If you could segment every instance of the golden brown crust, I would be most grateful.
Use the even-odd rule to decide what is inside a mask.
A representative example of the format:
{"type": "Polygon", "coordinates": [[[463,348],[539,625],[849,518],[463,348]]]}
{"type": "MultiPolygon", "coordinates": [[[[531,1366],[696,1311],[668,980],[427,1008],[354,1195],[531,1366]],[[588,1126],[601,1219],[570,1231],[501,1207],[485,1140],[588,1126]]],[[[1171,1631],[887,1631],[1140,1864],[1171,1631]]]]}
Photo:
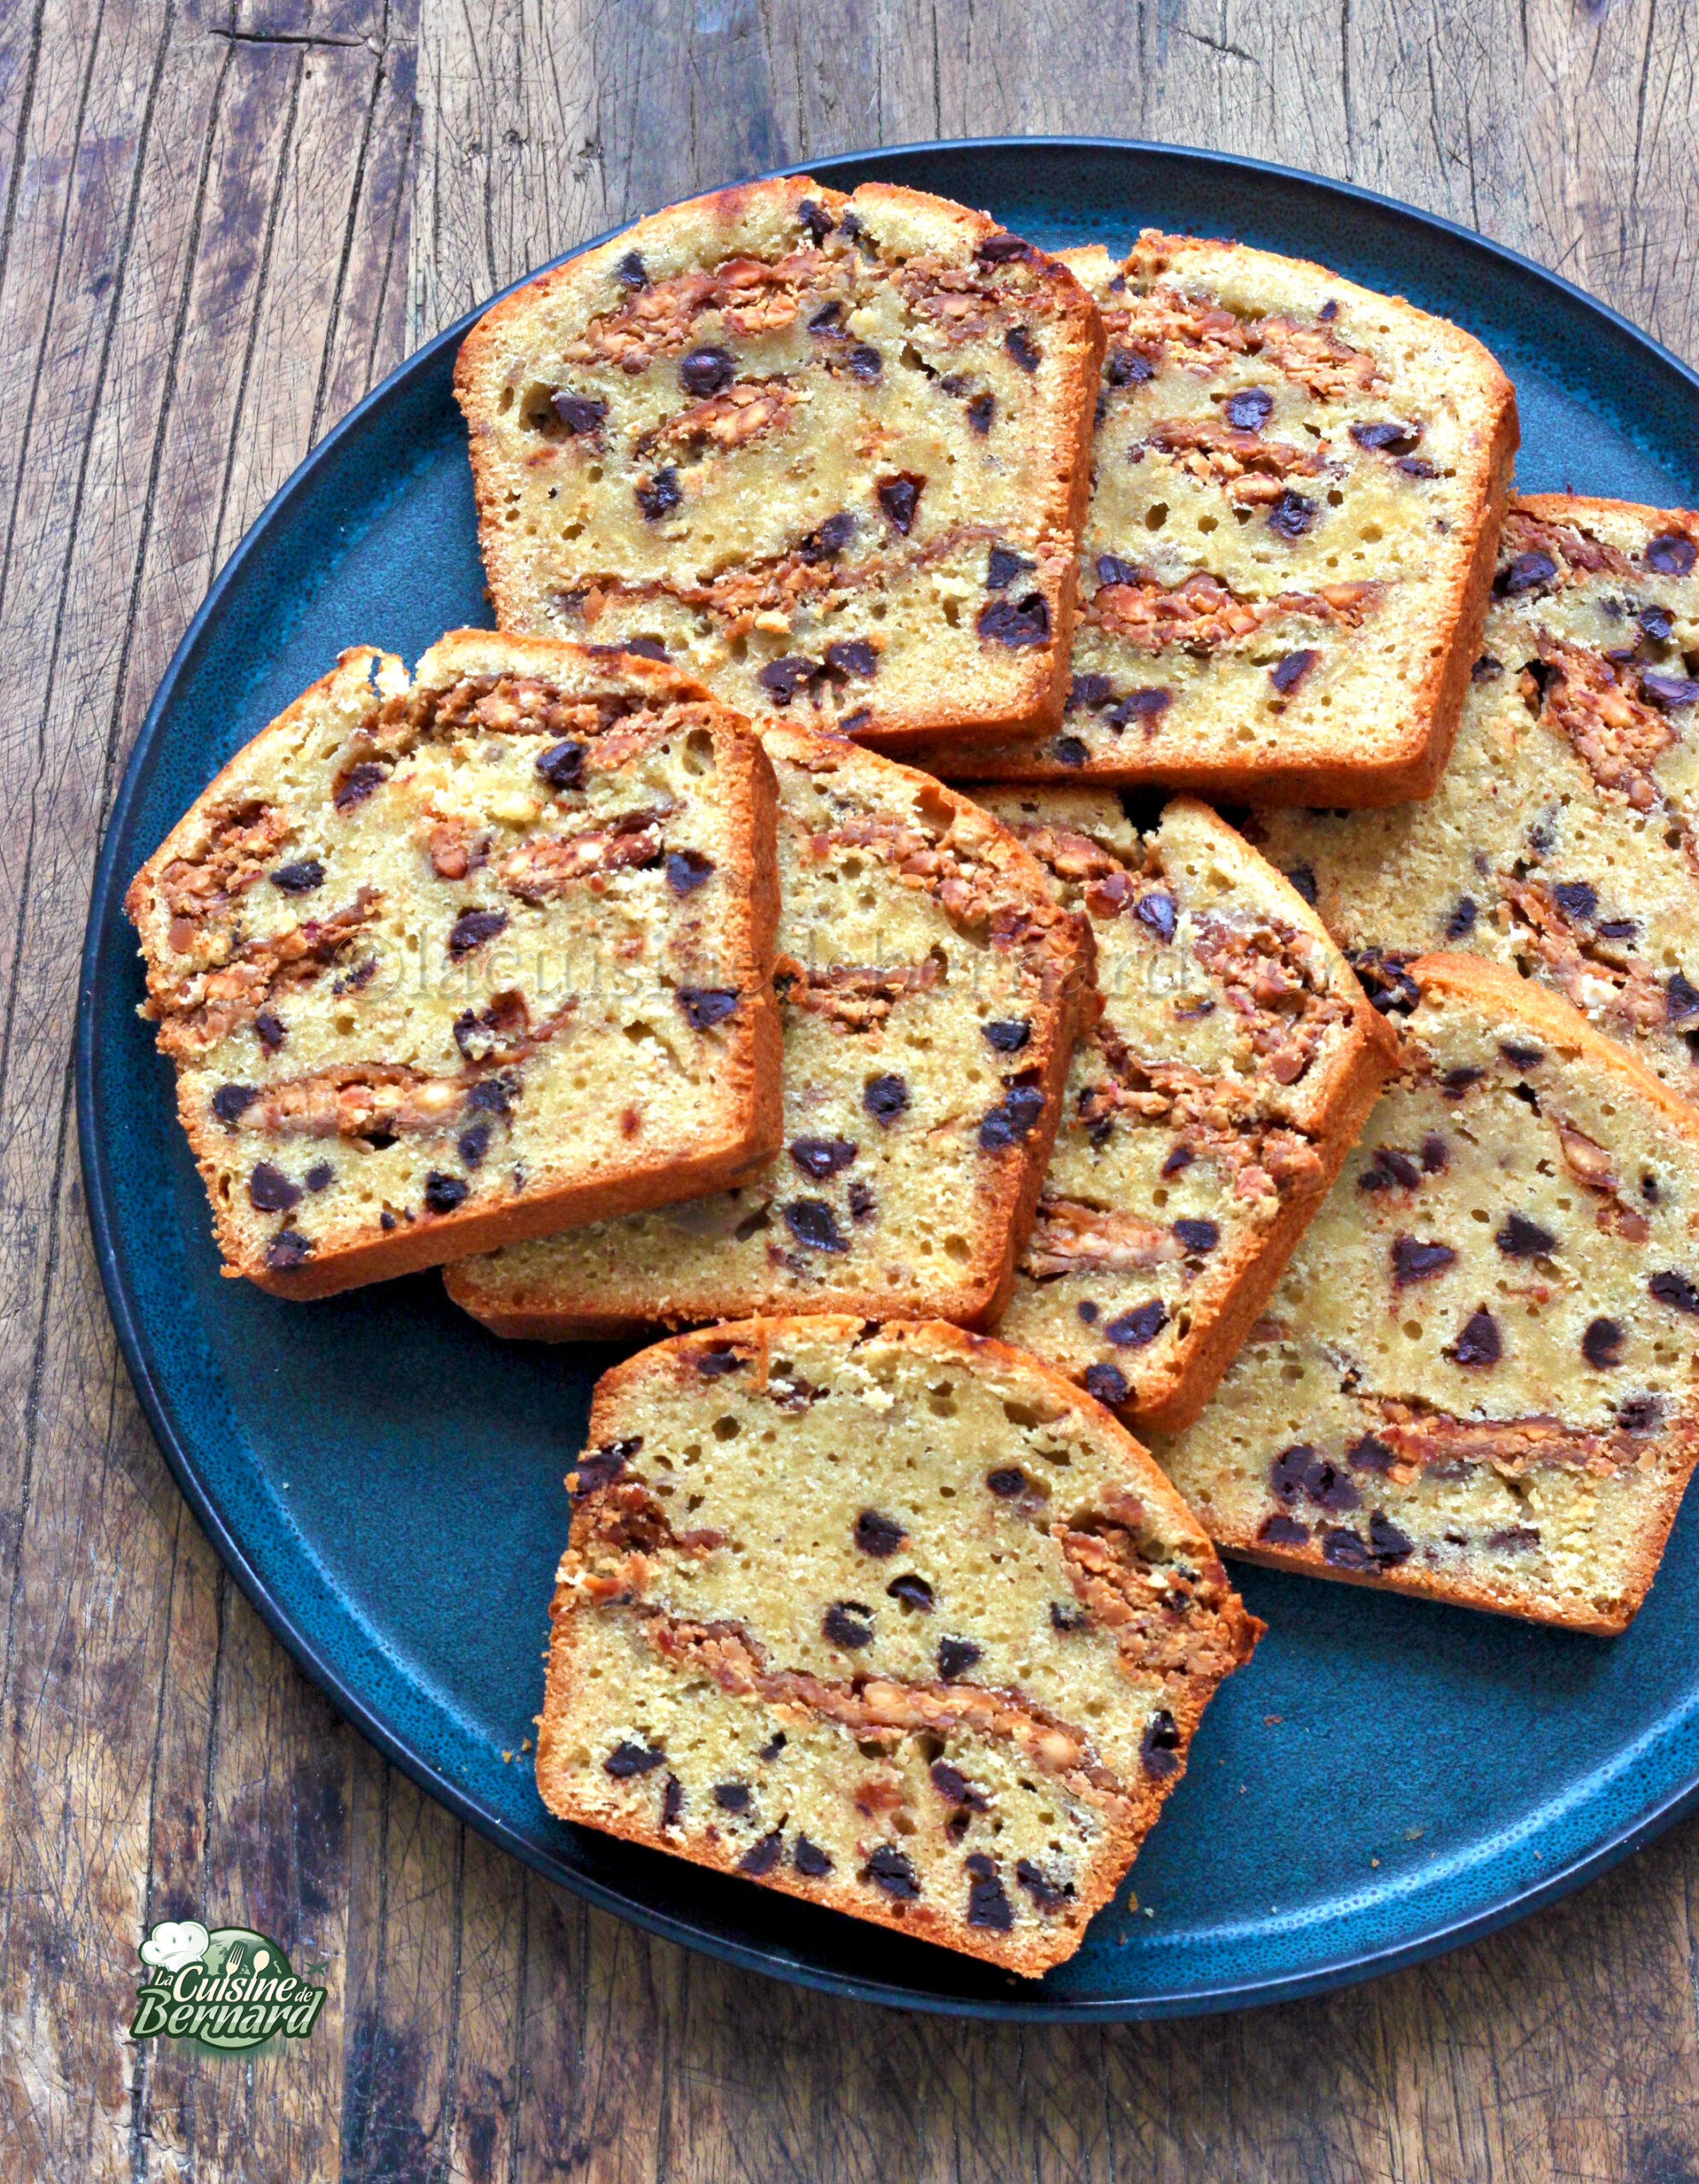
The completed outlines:
{"type": "MultiPolygon", "coordinates": [[[[229,1147],[181,1069],[177,1087],[179,1118],[207,1188],[224,1272],[288,1298],[312,1299],[584,1222],[724,1187],[778,1147],[783,1126],[777,1013],[762,965],[771,966],[777,915],[777,882],[771,850],[777,793],[771,764],[742,717],[705,698],[699,685],[663,665],[622,653],[595,663],[595,671],[660,704],[689,706],[713,739],[722,807],[758,851],[748,870],[734,874],[723,926],[729,958],[755,967],[740,1049],[727,1066],[727,1083],[743,1120],[677,1156],[670,1152],[645,1168],[635,1156],[627,1168],[495,1207],[468,1206],[318,1250],[297,1269],[276,1271],[247,1248],[220,1194],[219,1181],[228,1167],[229,1147]]],[[[377,671],[379,689],[397,695],[409,687],[401,662],[371,648],[356,647],[229,762],[131,881],[125,910],[139,931],[148,966],[149,1014],[165,1016],[164,996],[173,979],[148,952],[160,936],[158,899],[166,868],[200,840],[207,819],[271,743],[282,748],[327,698],[377,671]]],[[[583,675],[590,655],[573,644],[468,630],[447,632],[421,661],[414,688],[442,687],[496,665],[504,671],[583,675]]]]}
{"type": "MultiPolygon", "coordinates": [[[[943,230],[968,252],[1006,231],[987,214],[899,186],[868,183],[847,195],[800,175],[735,186],[651,213],[596,249],[578,253],[505,298],[480,320],[460,347],[454,377],[455,396],[467,420],[480,543],[492,603],[502,629],[523,629],[531,613],[521,549],[507,543],[504,479],[491,444],[497,373],[504,343],[553,293],[595,278],[632,251],[660,250],[689,222],[708,224],[728,235],[768,206],[793,208],[812,199],[840,222],[846,213],[897,212],[918,227],[943,230]]],[[[1057,439],[1044,451],[1048,485],[1031,513],[1039,531],[1066,543],[1050,607],[1054,630],[1049,646],[1022,654],[1020,699],[968,712],[960,689],[942,693],[925,710],[882,711],[857,737],[874,748],[902,748],[922,735],[957,738],[1041,731],[1056,724],[1065,700],[1077,582],[1076,541],[1087,497],[1093,407],[1106,337],[1097,307],[1059,258],[1032,247],[1027,264],[1049,293],[1068,351],[1068,399],[1056,407],[1057,439]]]]}
{"type": "MultiPolygon", "coordinates": [[[[559,1583],[550,1603],[552,1631],[537,1749],[537,1780],[544,1803],[558,1815],[727,1873],[1035,1978],[1075,1953],[1090,1918],[1111,1897],[1184,1771],[1191,1739],[1220,1679],[1248,1660],[1266,1628],[1231,1590],[1205,1534],[1154,1461],[1108,1411],[1043,1362],[994,1339],[936,1321],[877,1325],[857,1315],[827,1314],[799,1318],[759,1318],[673,1338],[614,1367],[598,1383],[586,1436],[593,1449],[616,1438],[622,1403],[660,1380],[700,1381],[690,1361],[699,1353],[736,1348],[751,1357],[750,1385],[765,1387],[769,1356],[805,1332],[851,1346],[870,1335],[889,1338],[946,1362],[1016,1374],[1111,1442],[1138,1502],[1160,1508],[1207,1580],[1212,1574],[1224,1594],[1219,1617],[1224,1653],[1208,1672],[1165,1680],[1162,1699],[1173,1718],[1178,1740],[1172,1771],[1123,1783],[1091,1769],[1068,1770],[1069,1787],[1106,1822],[1103,1838],[1066,1920],[1010,1935],[945,1914],[923,1901],[897,1907],[844,1874],[810,1880],[783,1860],[757,1877],[740,1873],[736,1845],[661,1828],[639,1815],[615,1814],[581,1798],[576,1784],[583,1766],[569,1755],[579,1635],[594,1628],[582,1591],[559,1583]]],[[[916,1703],[982,1699],[1021,1706],[1019,1697],[958,1682],[916,1690],[916,1703]]],[[[581,1513],[573,1519],[574,1549],[587,1521],[581,1513]]]]}
{"type": "MultiPolygon", "coordinates": [[[[1024,1141],[982,1156],[998,1165],[997,1212],[972,1240],[975,1256],[911,1309],[894,1306],[888,1292],[839,1287],[820,1292],[817,1307],[777,1287],[757,1295],[747,1288],[700,1293],[689,1314],[694,1323],[771,1313],[944,1319],[975,1329],[992,1325],[1007,1306],[1019,1256],[1031,1229],[1056,1133],[1074,1040],[1095,1018],[1100,1004],[1091,980],[1094,943],[1085,918],[1055,909],[1047,874],[1016,837],[966,795],[879,754],[797,725],[767,722],[759,729],[764,742],[779,758],[820,775],[842,770],[862,778],[870,800],[895,802],[918,791],[948,814],[951,834],[965,833],[979,857],[996,869],[1007,885],[1003,900],[1026,907],[1045,925],[1046,988],[1062,1001],[1048,1038],[1024,1050],[1044,1096],[1041,1120],[1024,1141]]],[[[655,1304],[640,1312],[601,1307],[587,1295],[516,1293],[498,1267],[468,1258],[445,1271],[451,1299],[503,1338],[561,1341],[614,1339],[666,1326],[669,1317],[655,1304]]]]}
{"type": "MultiPolygon", "coordinates": [[[[1450,630],[1446,648],[1426,665],[1396,729],[1377,720],[1373,754],[1351,749],[1355,738],[1349,724],[1341,727],[1338,753],[1280,764],[1263,758],[1248,764],[1218,752],[1197,752],[1140,762],[1138,743],[1125,738],[1109,757],[1088,756],[1081,764],[1063,764],[1040,740],[987,746],[915,745],[910,752],[916,762],[961,781],[1050,782],[1116,787],[1159,783],[1236,802],[1351,808],[1393,804],[1431,794],[1450,754],[1490,597],[1498,537],[1510,496],[1519,435],[1514,388],[1489,351],[1453,328],[1456,346],[1471,352],[1490,426],[1485,439],[1466,458],[1465,481],[1481,513],[1467,563],[1456,566],[1433,605],[1432,624],[1450,630]]],[[[1283,259],[1283,267],[1344,293],[1364,293],[1308,260],[1283,259]]],[[[1189,238],[1149,237],[1141,241],[1219,259],[1222,247],[1189,238]]],[[[1084,277],[1091,277],[1104,254],[1096,247],[1062,254],[1084,277]]],[[[1376,300],[1410,311],[1400,299],[1376,300]]]]}

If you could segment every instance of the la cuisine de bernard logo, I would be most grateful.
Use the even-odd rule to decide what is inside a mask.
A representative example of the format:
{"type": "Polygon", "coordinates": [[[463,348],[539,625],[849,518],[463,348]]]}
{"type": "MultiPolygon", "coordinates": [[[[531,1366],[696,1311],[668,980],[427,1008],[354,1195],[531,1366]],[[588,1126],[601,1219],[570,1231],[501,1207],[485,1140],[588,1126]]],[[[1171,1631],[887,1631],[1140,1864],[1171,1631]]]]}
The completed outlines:
{"type": "Polygon", "coordinates": [[[324,2003],[327,1989],[296,1975],[279,1943],[257,1931],[239,1927],[209,1928],[196,1920],[160,1922],[151,1928],[137,1951],[148,1971],[139,1989],[129,2034],[137,2040],[161,2036],[184,2042],[212,2055],[245,2053],[284,2039],[303,2040],[311,2032],[324,2003]]]}

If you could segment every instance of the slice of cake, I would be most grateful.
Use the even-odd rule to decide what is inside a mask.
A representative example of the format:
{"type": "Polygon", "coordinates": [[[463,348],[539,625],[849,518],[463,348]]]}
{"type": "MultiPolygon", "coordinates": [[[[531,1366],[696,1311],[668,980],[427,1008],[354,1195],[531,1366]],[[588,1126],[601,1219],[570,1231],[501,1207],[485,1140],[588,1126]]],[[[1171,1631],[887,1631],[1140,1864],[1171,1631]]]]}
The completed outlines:
{"type": "Polygon", "coordinates": [[[1395,987],[1399,957],[1448,946],[1489,956],[1557,990],[1679,1092],[1699,1099],[1699,924],[1693,911],[1699,863],[1695,733],[1699,729],[1699,514],[1547,495],[1516,501],[1504,527],[1492,602],[1452,759],[1430,801],[1368,815],[1309,810],[1260,813],[1251,824],[1271,858],[1290,874],[1363,967],[1395,987]]]}
{"type": "Polygon", "coordinates": [[[713,1188],[772,1151],[779,1129],[778,1031],[771,996],[774,796],[771,770],[748,724],[666,668],[551,642],[459,631],[428,651],[411,684],[395,658],[357,648],[233,758],[136,876],[125,901],[146,961],[148,1014],[177,1069],[179,1114],[204,1176],[227,1269],[289,1297],[320,1296],[561,1225],[713,1188]]]}
{"type": "Polygon", "coordinates": [[[735,1189],[694,1202],[595,1225],[456,1265],[446,1278],[453,1298],[503,1334],[569,1339],[788,1310],[834,1310],[985,1323],[1003,1306],[1053,1140],[1074,1030],[1090,1000],[1091,939],[1085,919],[1055,904],[1044,869],[981,808],[924,775],[815,731],[781,725],[763,731],[778,781],[782,910],[776,983],[783,1029],[784,1150],[735,1189]]]}
{"type": "Polygon", "coordinates": [[[985,793],[986,804],[1050,869],[1061,901],[1084,910],[1094,929],[1103,1015],[1075,1046],[1058,1136],[1001,1333],[1060,1368],[1112,1408],[1151,1428],[1175,1430],[1193,1420],[1257,1315],[1354,1139],[1394,1060],[1396,1043],[1315,915],[1295,890],[1207,806],[1183,797],[1138,826],[1113,792],[1032,787],[985,793]]]}
{"type": "Polygon", "coordinates": [[[795,177],[744,185],[671,207],[545,274],[492,309],[462,347],[455,386],[468,424],[484,561],[502,626],[625,645],[677,661],[728,703],[880,741],[923,732],[951,738],[1056,723],[1066,689],[1078,536],[1103,331],[1092,302],[1060,264],[975,212],[903,189],[867,184],[848,196],[795,177]]]}
{"type": "Polygon", "coordinates": [[[1138,1444],[1097,1404],[1021,1352],[947,1326],[815,1316],[724,1326],[645,1350],[602,1378],[576,1472],[571,1542],[559,1571],[536,1770],[543,1799],[557,1815],[1035,1977],[1075,1952],[1092,1914],[1111,1896],[1181,1774],[1202,1711],[1220,1680],[1248,1658],[1263,1627],[1243,1610],[1200,1526],[1138,1444]]]}
{"type": "Polygon", "coordinates": [[[1196,1426],[1155,1451],[1222,1548],[1252,1559],[1606,1634],[1623,1629],[1647,1592],[1699,1448],[1699,1116],[1556,996],[1477,958],[1436,956],[1409,964],[1404,1060],[1248,1342],[1196,1426]]]}
{"type": "Polygon", "coordinates": [[[1518,433],[1512,387],[1489,353],[1455,326],[1310,264],[1226,244],[1146,233],[1120,267],[1098,247],[1065,257],[1102,305],[1108,328],[1066,716],[1056,731],[964,750],[927,749],[921,762],[962,777],[1168,783],[1227,796],[1362,806],[1428,793],[1446,761],[1475,648],[1518,433]]]}

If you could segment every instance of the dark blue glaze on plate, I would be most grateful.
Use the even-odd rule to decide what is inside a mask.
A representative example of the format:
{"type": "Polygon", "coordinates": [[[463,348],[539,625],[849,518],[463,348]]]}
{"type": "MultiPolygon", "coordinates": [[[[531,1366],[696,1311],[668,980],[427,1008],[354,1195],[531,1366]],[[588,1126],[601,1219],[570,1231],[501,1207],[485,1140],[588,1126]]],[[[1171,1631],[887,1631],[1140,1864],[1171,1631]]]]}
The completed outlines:
{"type": "MultiPolygon", "coordinates": [[[[147,1414],[201,1522],[269,1623],[354,1722],[447,1804],[554,1879],[659,1932],[802,1983],[916,2008],[1037,2018],[1171,2014],[1322,1989],[1487,1931],[1626,1854],[1692,1802],[1699,1785],[1699,1507],[1683,1513],[1649,1603],[1626,1636],[1607,1643],[1249,1569],[1242,1589],[1271,1634],[1210,1710],[1184,1780],[1134,1872],[1139,1911],[1121,1900],[1096,1920],[1082,1953],[1038,1987],[551,1819],[519,1753],[538,1704],[547,1600],[568,1515],[561,1481],[608,1350],[501,1345],[448,1305],[434,1275],[303,1306],[220,1278],[201,1189],[176,1123],[170,1072],[135,1012],[143,985],[120,900],[126,880],[221,764],[352,642],[375,642],[413,660],[445,627],[487,622],[464,440],[450,383],[462,325],[420,351],[329,435],[274,500],[218,578],[165,677],[119,789],[94,886],[79,1014],[78,1089],[85,1184],[99,1261],[123,1349],[147,1414]]],[[[1387,200],[1253,162],[1138,144],[1019,140],[887,150],[815,165],[840,186],[883,177],[980,204],[1041,244],[1126,243],[1143,224],[1219,234],[1318,260],[1458,320],[1494,349],[1516,381],[1523,427],[1521,484],[1690,506],[1699,502],[1699,379],[1615,315],[1514,255],[1387,200]]]]}

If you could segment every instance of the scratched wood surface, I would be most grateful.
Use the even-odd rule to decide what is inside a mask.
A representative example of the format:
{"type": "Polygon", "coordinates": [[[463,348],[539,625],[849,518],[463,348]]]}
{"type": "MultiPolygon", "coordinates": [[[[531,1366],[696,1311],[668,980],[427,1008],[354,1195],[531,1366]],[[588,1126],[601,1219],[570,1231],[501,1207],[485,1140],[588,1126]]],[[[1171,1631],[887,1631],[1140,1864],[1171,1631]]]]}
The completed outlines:
{"type": "Polygon", "coordinates": [[[0,0],[0,643],[11,666],[0,722],[0,2177],[20,2180],[393,2180],[1026,2179],[1574,2180],[1693,2184],[1699,2179],[1699,1823],[1681,1829],[1581,1896],[1476,1949],[1335,1998],[1175,2027],[986,2030],[812,1999],[649,1941],[540,1882],[453,1821],[348,1731],[269,1638],[188,1517],[137,1410],[94,1273],[77,1175],[69,1059],[78,952],[102,816],[154,683],[215,569],[311,442],[412,345],[514,275],[630,213],[737,174],[841,148],[940,135],[1088,131],[1216,145],[1341,175],[1474,224],[1556,267],[1698,358],[1696,32],[1672,0],[0,0]],[[330,2005],[311,2042],[282,2061],[195,2067],[122,2037],[145,1925],[187,1914],[254,1923],[329,1972],[330,2005]]]}

